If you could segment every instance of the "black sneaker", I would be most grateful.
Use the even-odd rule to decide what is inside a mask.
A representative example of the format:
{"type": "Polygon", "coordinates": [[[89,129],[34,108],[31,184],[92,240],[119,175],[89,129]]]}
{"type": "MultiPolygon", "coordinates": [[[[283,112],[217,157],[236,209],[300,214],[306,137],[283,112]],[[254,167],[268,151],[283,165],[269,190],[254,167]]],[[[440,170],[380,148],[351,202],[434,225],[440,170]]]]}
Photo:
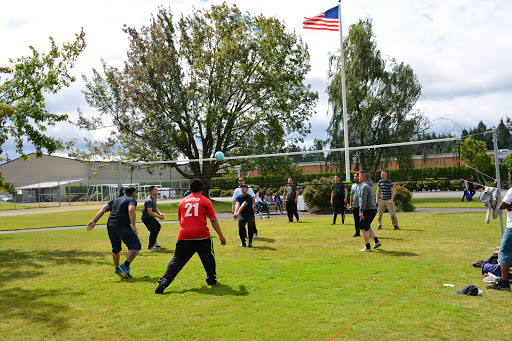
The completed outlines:
{"type": "Polygon", "coordinates": [[[394,225],[394,230],[399,230],[399,228],[397,224],[395,227],[394,225]]]}
{"type": "Polygon", "coordinates": [[[498,290],[509,291],[509,292],[511,291],[510,286],[510,284],[508,280],[503,280],[502,278],[499,282],[495,283],[492,285],[485,287],[488,289],[498,290]]]}
{"type": "Polygon", "coordinates": [[[344,221],[343,219],[341,225],[344,225],[344,221]]]}
{"type": "Polygon", "coordinates": [[[246,247],[246,244],[240,244],[239,247],[246,247]]]}
{"type": "Polygon", "coordinates": [[[167,286],[168,285],[164,285],[159,283],[159,284],[155,290],[155,294],[163,294],[164,291],[167,286]]]}
{"type": "Polygon", "coordinates": [[[333,222],[329,225],[335,225],[335,222],[333,222]]]}
{"type": "Polygon", "coordinates": [[[355,234],[351,237],[360,237],[361,235],[356,233],[357,234],[355,234]]]}

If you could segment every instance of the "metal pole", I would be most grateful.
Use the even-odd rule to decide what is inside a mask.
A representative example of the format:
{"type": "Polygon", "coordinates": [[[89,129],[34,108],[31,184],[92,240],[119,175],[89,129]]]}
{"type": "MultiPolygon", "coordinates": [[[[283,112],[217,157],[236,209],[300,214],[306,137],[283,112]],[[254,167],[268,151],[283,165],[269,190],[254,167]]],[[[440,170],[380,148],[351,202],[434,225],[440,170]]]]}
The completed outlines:
{"type": "Polygon", "coordinates": [[[71,197],[70,186],[70,182],[68,179],[68,194],[69,206],[71,206],[71,197]]]}
{"type": "Polygon", "coordinates": [[[344,135],[345,170],[346,174],[346,181],[349,182],[351,181],[350,176],[350,172],[351,166],[349,152],[348,127],[347,109],[346,100],[346,95],[345,72],[344,54],[343,39],[342,29],[341,8],[341,0],[339,0],[338,10],[339,24],[340,37],[341,55],[342,73],[341,71],[342,87],[342,95],[343,113],[344,135]]]}
{"type": "MultiPolygon", "coordinates": [[[[499,163],[497,155],[498,151],[497,136],[497,128],[493,128],[493,135],[494,153],[494,157],[496,173],[496,182],[498,194],[499,201],[501,201],[502,197],[501,192],[501,185],[500,172],[499,163]]],[[[501,211],[500,212],[500,222],[501,236],[503,236],[504,232],[504,228],[503,215],[501,211]]]]}

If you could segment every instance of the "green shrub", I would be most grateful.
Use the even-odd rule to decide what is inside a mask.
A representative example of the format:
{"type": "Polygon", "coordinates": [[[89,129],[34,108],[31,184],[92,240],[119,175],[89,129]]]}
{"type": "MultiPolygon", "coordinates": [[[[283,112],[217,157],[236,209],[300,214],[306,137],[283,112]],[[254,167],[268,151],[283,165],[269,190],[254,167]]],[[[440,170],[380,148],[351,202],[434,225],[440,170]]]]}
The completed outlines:
{"type": "Polygon", "coordinates": [[[303,196],[305,201],[309,207],[316,208],[323,210],[331,207],[330,201],[331,193],[331,185],[333,182],[333,180],[329,178],[324,177],[312,180],[312,184],[305,187],[303,191],[303,196]]]}
{"type": "Polygon", "coordinates": [[[210,191],[210,197],[220,197],[221,195],[221,189],[219,188],[211,188],[210,191]]]}
{"type": "Polygon", "coordinates": [[[411,191],[410,191],[404,187],[399,185],[394,185],[395,191],[395,198],[394,200],[397,211],[414,211],[415,208],[411,201],[412,197],[412,195],[411,191]]]}
{"type": "Polygon", "coordinates": [[[226,190],[222,190],[221,193],[221,197],[232,197],[234,192],[234,189],[228,189],[226,190]]]}

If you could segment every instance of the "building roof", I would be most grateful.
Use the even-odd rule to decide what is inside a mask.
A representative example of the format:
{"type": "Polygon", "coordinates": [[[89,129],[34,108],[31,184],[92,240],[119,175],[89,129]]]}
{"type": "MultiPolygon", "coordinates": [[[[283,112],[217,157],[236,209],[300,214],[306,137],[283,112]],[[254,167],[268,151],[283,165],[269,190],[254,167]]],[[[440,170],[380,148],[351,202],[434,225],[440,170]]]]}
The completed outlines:
{"type": "Polygon", "coordinates": [[[65,179],[61,180],[56,180],[48,182],[42,182],[24,186],[18,187],[14,189],[18,190],[29,189],[33,189],[52,188],[57,187],[71,183],[73,183],[85,180],[86,179],[65,179]]]}

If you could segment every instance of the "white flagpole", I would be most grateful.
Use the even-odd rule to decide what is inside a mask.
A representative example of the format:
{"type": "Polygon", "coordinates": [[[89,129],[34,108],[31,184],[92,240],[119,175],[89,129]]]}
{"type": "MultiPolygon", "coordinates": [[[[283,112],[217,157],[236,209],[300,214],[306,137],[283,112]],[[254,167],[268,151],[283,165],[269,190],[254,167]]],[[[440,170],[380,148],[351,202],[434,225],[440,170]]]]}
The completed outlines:
{"type": "Polygon", "coordinates": [[[344,57],[343,36],[342,31],[341,8],[341,0],[339,0],[338,10],[339,24],[340,39],[341,53],[341,60],[342,68],[341,72],[342,82],[342,91],[343,113],[344,135],[344,142],[345,152],[344,150],[345,158],[345,163],[346,181],[349,182],[351,181],[350,174],[351,165],[349,153],[348,128],[347,108],[346,101],[346,95],[345,72],[344,57]]]}

